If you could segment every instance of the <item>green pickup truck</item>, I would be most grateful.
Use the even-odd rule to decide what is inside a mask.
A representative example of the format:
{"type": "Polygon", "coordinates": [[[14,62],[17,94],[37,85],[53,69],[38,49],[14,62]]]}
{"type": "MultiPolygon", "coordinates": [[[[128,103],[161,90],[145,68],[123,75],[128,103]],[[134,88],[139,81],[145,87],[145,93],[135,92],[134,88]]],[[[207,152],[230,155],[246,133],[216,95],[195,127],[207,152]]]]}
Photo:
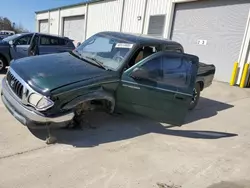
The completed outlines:
{"type": "Polygon", "coordinates": [[[126,112],[133,113],[155,119],[155,120],[175,125],[183,125],[188,109],[193,109],[197,104],[201,91],[212,83],[215,71],[215,66],[199,63],[198,57],[184,53],[183,47],[177,42],[154,38],[148,36],[114,32],[102,32],[96,34],[85,41],[76,49],[70,52],[23,58],[12,62],[6,76],[2,81],[2,89],[1,94],[3,102],[12,115],[23,124],[31,128],[45,127],[45,125],[60,127],[68,126],[70,122],[78,119],[87,111],[91,110],[102,109],[110,113],[121,113],[126,112]]]}

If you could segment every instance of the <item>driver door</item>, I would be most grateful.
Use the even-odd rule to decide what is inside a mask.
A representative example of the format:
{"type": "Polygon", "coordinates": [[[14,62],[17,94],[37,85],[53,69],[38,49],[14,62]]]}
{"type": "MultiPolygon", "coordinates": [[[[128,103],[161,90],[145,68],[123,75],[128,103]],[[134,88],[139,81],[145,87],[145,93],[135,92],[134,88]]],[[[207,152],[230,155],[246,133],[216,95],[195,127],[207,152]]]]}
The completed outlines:
{"type": "Polygon", "coordinates": [[[13,45],[11,45],[10,50],[11,55],[12,59],[17,59],[25,57],[29,56],[28,55],[28,50],[30,46],[30,42],[33,35],[34,34],[28,34],[26,35],[21,37],[17,39],[13,42],[13,45]]]}
{"type": "Polygon", "coordinates": [[[172,52],[158,52],[141,61],[123,73],[120,84],[118,87],[116,94],[116,107],[117,109],[142,115],[156,120],[161,122],[179,126],[183,124],[188,110],[189,104],[192,98],[198,67],[198,57],[191,55],[172,52]]]}

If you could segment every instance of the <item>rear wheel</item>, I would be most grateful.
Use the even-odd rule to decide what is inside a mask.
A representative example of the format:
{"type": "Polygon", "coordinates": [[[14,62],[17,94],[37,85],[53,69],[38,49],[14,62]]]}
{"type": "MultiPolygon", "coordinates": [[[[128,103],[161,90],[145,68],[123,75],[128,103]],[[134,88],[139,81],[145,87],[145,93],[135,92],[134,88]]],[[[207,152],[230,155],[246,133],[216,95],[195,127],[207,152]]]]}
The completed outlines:
{"type": "Polygon", "coordinates": [[[6,60],[2,57],[0,57],[0,72],[3,72],[5,70],[6,66],[6,60]]]}
{"type": "Polygon", "coordinates": [[[200,94],[201,88],[199,83],[197,83],[196,82],[195,87],[193,91],[193,94],[192,101],[191,101],[189,106],[189,110],[193,110],[197,105],[200,97],[200,94]]]}

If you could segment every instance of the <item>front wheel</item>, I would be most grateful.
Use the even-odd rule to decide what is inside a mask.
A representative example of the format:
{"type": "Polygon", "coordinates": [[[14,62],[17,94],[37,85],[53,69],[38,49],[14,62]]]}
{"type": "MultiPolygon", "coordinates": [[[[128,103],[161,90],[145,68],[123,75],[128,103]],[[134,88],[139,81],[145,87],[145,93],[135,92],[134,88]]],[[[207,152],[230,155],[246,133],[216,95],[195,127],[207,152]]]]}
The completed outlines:
{"type": "Polygon", "coordinates": [[[197,105],[200,97],[200,94],[201,88],[199,83],[197,83],[196,82],[195,87],[193,90],[193,96],[189,106],[189,110],[193,110],[197,105]]]}

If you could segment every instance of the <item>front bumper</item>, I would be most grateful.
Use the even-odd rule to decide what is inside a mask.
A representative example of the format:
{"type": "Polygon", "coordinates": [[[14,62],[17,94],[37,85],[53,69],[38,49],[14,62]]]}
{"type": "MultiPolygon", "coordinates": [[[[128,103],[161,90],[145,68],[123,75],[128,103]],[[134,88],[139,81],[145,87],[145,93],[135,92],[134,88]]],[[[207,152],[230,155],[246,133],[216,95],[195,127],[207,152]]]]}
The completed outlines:
{"type": "Polygon", "coordinates": [[[41,125],[52,124],[56,125],[57,127],[61,127],[65,126],[65,122],[71,121],[74,116],[74,113],[69,113],[54,117],[47,117],[43,114],[36,111],[28,108],[23,105],[16,100],[14,95],[15,95],[11,90],[7,84],[6,79],[7,78],[3,78],[2,81],[2,86],[1,97],[3,102],[6,107],[15,118],[24,125],[25,125],[32,128],[35,127],[41,127],[41,125]]]}

